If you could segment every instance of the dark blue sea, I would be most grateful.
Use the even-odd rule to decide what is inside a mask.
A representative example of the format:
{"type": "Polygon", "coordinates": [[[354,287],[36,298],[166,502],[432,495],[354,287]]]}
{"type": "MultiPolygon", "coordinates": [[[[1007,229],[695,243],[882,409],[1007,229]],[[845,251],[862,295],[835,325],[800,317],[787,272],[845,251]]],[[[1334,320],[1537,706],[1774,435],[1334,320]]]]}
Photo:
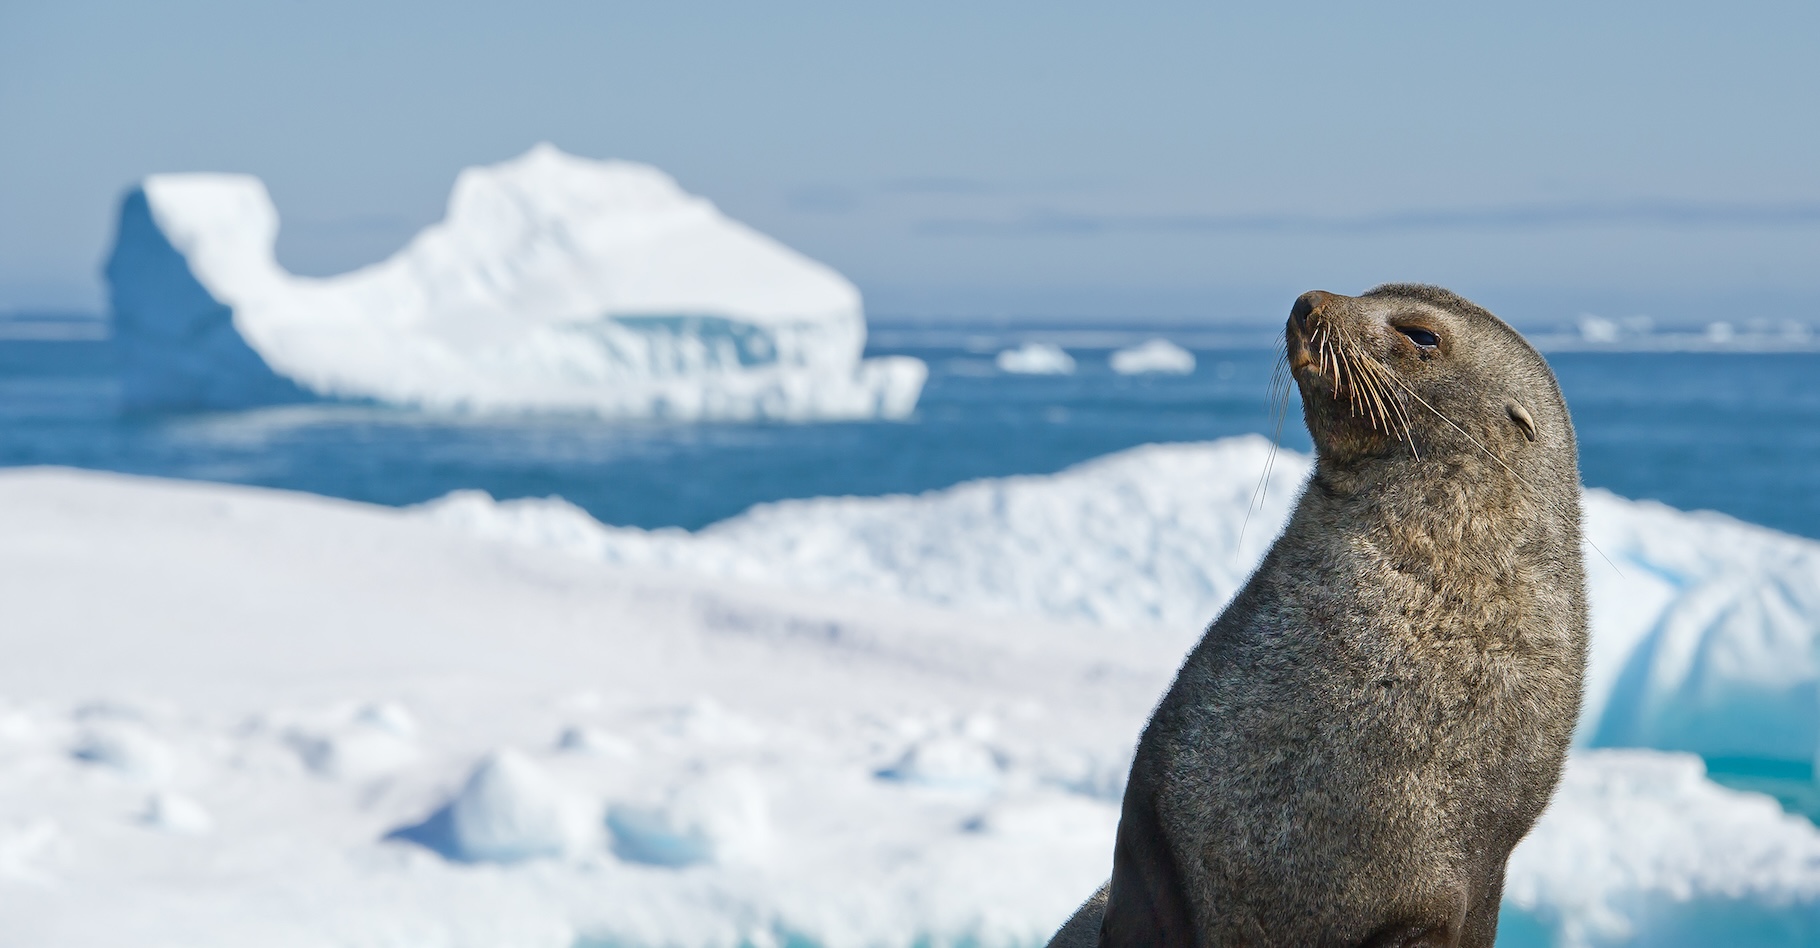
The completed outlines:
{"type": "MultiPolygon", "coordinates": [[[[562,495],[608,523],[697,528],[764,501],[822,495],[918,492],[980,477],[1051,472],[1099,455],[1147,442],[1192,441],[1273,429],[1268,395],[1274,359],[1267,334],[1243,339],[1192,326],[1052,327],[875,322],[870,352],[923,358],[932,372],[915,416],[902,422],[799,424],[670,424],[607,422],[588,418],[472,418],[359,405],[317,404],[210,414],[128,417],[116,412],[111,345],[97,340],[0,340],[0,466],[51,464],[284,488],[392,505],[418,503],[460,488],[479,488],[501,498],[562,495]],[[1196,352],[1198,369],[1188,376],[1119,376],[1107,366],[1111,349],[1156,337],[1171,338],[1196,352]],[[1073,376],[1018,376],[997,371],[992,355],[1023,340],[1063,344],[1079,362],[1073,376]]],[[[1820,536],[1820,354],[1570,352],[1550,355],[1575,417],[1585,483],[1687,509],[1711,509],[1802,536],[1820,536]]],[[[1281,434],[1285,446],[1306,451],[1307,437],[1293,408],[1281,434]]]]}

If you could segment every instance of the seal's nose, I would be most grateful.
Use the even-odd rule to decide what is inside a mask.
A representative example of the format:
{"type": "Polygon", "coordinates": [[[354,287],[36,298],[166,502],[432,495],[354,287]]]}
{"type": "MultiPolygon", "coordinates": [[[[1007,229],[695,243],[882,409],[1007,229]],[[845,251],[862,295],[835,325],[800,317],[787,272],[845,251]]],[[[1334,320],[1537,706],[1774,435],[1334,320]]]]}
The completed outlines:
{"type": "Polygon", "coordinates": [[[1309,320],[1312,315],[1323,307],[1335,295],[1325,291],[1313,290],[1300,295],[1292,306],[1291,319],[1300,330],[1305,331],[1309,330],[1309,320]]]}

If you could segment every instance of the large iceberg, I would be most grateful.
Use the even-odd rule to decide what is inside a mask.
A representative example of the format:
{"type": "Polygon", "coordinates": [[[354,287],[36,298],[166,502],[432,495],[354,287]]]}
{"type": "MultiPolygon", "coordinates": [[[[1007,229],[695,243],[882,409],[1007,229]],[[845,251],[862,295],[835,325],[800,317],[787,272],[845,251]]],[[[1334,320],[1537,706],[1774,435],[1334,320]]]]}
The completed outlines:
{"type": "Polygon", "coordinates": [[[249,175],[154,174],[126,197],[107,273],[128,407],[138,409],[228,407],[323,396],[472,411],[583,411],[618,417],[777,419],[901,417],[913,410],[927,369],[909,358],[861,359],[866,329],[859,292],[837,272],[722,214],[654,167],[577,158],[544,143],[507,162],[461,172],[445,217],[384,262],[331,278],[299,277],[279,266],[274,253],[279,218],[261,181],[249,175]]]}
{"type": "MultiPolygon", "coordinates": [[[[823,498],[766,504],[695,533],[604,526],[560,499],[496,502],[482,493],[458,492],[425,508],[429,515],[485,536],[564,550],[587,558],[808,590],[858,591],[1001,615],[1026,615],[1125,629],[1195,630],[1209,621],[1238,589],[1280,529],[1311,466],[1307,457],[1252,436],[1204,444],[1149,445],[1090,461],[1058,474],[983,480],[913,497],[823,498]]],[[[1593,637],[1579,742],[1584,746],[1640,746],[1726,757],[1809,762],[1820,739],[1820,544],[1711,513],[1688,513],[1595,490],[1586,491],[1584,504],[1593,637]]]]}

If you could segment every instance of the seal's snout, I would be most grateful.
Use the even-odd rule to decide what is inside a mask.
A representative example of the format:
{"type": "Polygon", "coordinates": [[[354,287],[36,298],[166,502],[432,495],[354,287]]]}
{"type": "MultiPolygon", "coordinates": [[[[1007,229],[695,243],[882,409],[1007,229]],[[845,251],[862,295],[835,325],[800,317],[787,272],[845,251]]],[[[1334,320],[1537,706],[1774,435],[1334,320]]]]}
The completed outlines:
{"type": "Polygon", "coordinates": [[[1303,294],[1293,304],[1290,318],[1298,330],[1305,333],[1309,331],[1311,320],[1334,298],[1334,294],[1318,290],[1314,290],[1303,294]]]}
{"type": "Polygon", "coordinates": [[[1293,304],[1286,332],[1291,370],[1299,374],[1307,372],[1319,375],[1320,369],[1312,347],[1317,324],[1321,318],[1324,310],[1336,296],[1325,291],[1315,290],[1302,294],[1293,304]]]}

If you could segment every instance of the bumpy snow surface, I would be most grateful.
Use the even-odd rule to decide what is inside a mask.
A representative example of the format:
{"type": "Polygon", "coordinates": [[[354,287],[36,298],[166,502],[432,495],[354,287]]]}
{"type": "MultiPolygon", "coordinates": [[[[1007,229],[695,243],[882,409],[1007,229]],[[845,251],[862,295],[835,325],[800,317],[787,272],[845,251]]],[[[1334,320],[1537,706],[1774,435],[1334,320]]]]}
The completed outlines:
{"type": "MultiPolygon", "coordinates": [[[[829,498],[764,505],[694,534],[606,527],[559,499],[496,503],[482,493],[458,493],[425,507],[430,516],[485,536],[564,550],[587,558],[808,590],[856,590],[1000,615],[1033,615],[1120,628],[1162,627],[1184,634],[1209,621],[1239,588],[1288,515],[1310,460],[1254,436],[1213,443],[1145,446],[1089,462],[1057,475],[980,481],[917,497],[829,498]]],[[[1711,513],[1690,514],[1593,490],[1584,499],[1594,642],[1580,742],[1593,745],[1658,747],[1721,756],[1810,761],[1820,732],[1820,545],[1711,513]]]]}
{"type": "Polygon", "coordinates": [[[926,372],[920,361],[903,358],[861,360],[865,328],[858,291],[838,273],[729,218],[653,167],[572,157],[546,144],[505,163],[462,171],[445,217],[385,262],[326,280],[293,276],[275,261],[278,215],[258,178],[221,174],[155,175],[127,196],[107,272],[130,405],[143,408],[224,407],[320,396],[477,411],[571,410],[637,418],[847,418],[907,415],[913,408],[926,372]]]}
{"type": "MultiPolygon", "coordinates": [[[[55,470],[0,471],[0,644],[0,909],[8,944],[74,946],[453,946],[1037,945],[1106,874],[1129,746],[1181,655],[1272,538],[1307,462],[1282,453],[1248,522],[1268,446],[1241,440],[1127,451],[1054,476],[985,481],[919,497],[802,501],[765,507],[695,534],[606,529],[556,501],[499,504],[472,493],[404,511],[286,493],[55,470]]],[[[1820,832],[1766,797],[1718,788],[1690,754],[1580,748],[1556,803],[1510,864],[1507,941],[1521,945],[1800,945],[1820,929],[1820,832]]],[[[1631,743],[1764,742],[1761,731],[1812,728],[1813,705],[1795,707],[1817,614],[1794,590],[1812,589],[1813,544],[1731,522],[1594,494],[1587,501],[1595,554],[1594,744],[1622,719],[1631,743]]]]}

